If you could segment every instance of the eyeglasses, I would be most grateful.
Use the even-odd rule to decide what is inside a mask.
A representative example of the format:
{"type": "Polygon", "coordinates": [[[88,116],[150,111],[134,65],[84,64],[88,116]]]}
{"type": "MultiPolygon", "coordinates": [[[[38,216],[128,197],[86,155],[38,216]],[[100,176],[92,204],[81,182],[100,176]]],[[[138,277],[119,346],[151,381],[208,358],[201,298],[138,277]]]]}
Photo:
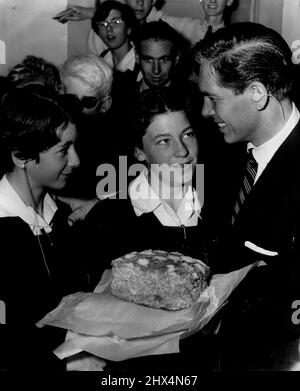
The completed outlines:
{"type": "Polygon", "coordinates": [[[96,96],[83,96],[80,100],[81,105],[82,109],[91,109],[95,108],[100,102],[102,106],[104,102],[111,99],[111,96],[107,96],[100,98],[94,97],[96,96]]]}
{"type": "Polygon", "coordinates": [[[95,108],[98,104],[100,100],[99,98],[92,96],[83,96],[80,100],[82,108],[89,109],[95,108]]]}
{"type": "Polygon", "coordinates": [[[122,18],[120,17],[117,18],[115,18],[110,21],[102,21],[98,23],[98,27],[101,29],[107,29],[109,25],[112,28],[119,27],[123,22],[122,18]]]}

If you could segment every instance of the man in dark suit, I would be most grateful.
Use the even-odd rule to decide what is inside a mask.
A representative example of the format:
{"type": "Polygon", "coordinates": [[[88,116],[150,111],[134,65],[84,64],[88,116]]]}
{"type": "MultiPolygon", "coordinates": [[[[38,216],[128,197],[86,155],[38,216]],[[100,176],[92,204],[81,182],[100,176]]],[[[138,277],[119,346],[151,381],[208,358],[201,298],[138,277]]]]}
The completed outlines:
{"type": "MultiPolygon", "coordinates": [[[[290,49],[282,37],[274,31],[264,26],[252,23],[238,23],[217,31],[198,52],[197,60],[200,64],[199,87],[204,96],[203,115],[214,119],[227,144],[244,143],[247,156],[244,161],[236,162],[235,167],[227,167],[228,183],[233,176],[233,170],[242,167],[240,184],[236,184],[236,197],[228,207],[226,233],[218,242],[222,254],[215,268],[221,272],[237,269],[256,261],[264,261],[264,265],[253,270],[234,292],[223,312],[220,334],[224,339],[224,358],[221,362],[221,369],[256,369],[287,370],[299,356],[299,323],[295,313],[297,301],[300,297],[300,259],[299,255],[300,211],[300,134],[299,111],[290,98],[293,84],[293,69],[290,49]]],[[[219,203],[228,198],[219,193],[218,198],[219,203]]]]}

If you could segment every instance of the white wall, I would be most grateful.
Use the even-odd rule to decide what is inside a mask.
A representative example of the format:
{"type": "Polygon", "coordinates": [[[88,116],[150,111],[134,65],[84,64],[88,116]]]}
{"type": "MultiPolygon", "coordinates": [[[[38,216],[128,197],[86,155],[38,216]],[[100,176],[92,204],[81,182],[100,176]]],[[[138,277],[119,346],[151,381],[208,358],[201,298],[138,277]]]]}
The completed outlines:
{"type": "MultiPolygon", "coordinates": [[[[88,34],[91,26],[91,22],[89,21],[71,22],[68,23],[68,56],[77,55],[86,53],[87,47],[88,34]]],[[[79,5],[83,6],[90,7],[94,6],[95,2],[94,0],[69,0],[68,3],[70,4],[79,5]]]]}
{"type": "MultiPolygon", "coordinates": [[[[280,33],[282,33],[282,22],[283,4],[284,0],[256,0],[255,3],[255,21],[265,25],[275,30],[280,33]]],[[[288,0],[289,2],[293,2],[298,0],[288,0]]]]}
{"type": "Polygon", "coordinates": [[[0,0],[0,64],[0,74],[4,75],[10,67],[21,61],[27,54],[31,54],[42,57],[57,64],[59,64],[65,60],[67,56],[67,25],[63,25],[52,19],[54,15],[65,8],[67,0],[0,0]],[[3,55],[3,44],[6,48],[5,59],[6,64],[3,64],[3,55]]]}
{"type": "Polygon", "coordinates": [[[202,8],[199,0],[165,0],[165,3],[162,8],[163,11],[171,15],[178,16],[189,16],[195,18],[200,17],[203,13],[202,8]]]}

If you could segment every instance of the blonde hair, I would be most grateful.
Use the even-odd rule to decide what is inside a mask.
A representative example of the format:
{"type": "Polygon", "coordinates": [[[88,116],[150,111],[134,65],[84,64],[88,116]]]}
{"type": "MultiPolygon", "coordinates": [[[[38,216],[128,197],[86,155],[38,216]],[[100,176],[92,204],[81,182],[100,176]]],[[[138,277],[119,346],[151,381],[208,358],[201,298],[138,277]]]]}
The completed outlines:
{"type": "Polygon", "coordinates": [[[63,83],[66,78],[70,77],[78,79],[89,86],[93,91],[97,91],[98,94],[102,96],[106,96],[110,94],[112,85],[113,77],[113,72],[110,66],[101,58],[93,54],[87,54],[89,55],[78,56],[74,56],[70,58],[62,65],[61,70],[61,76],[63,83]]]}

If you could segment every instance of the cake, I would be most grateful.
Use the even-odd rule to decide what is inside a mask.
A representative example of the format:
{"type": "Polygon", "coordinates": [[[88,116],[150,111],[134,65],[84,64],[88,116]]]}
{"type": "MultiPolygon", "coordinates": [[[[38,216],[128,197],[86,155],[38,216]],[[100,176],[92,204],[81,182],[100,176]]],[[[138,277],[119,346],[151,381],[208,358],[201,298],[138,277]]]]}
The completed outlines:
{"type": "Polygon", "coordinates": [[[181,254],[177,252],[168,252],[160,250],[147,250],[140,252],[132,252],[116,259],[112,261],[112,275],[111,290],[112,294],[122,299],[154,308],[169,310],[171,311],[186,308],[196,301],[207,286],[207,278],[209,274],[209,268],[201,261],[181,254]]]}

